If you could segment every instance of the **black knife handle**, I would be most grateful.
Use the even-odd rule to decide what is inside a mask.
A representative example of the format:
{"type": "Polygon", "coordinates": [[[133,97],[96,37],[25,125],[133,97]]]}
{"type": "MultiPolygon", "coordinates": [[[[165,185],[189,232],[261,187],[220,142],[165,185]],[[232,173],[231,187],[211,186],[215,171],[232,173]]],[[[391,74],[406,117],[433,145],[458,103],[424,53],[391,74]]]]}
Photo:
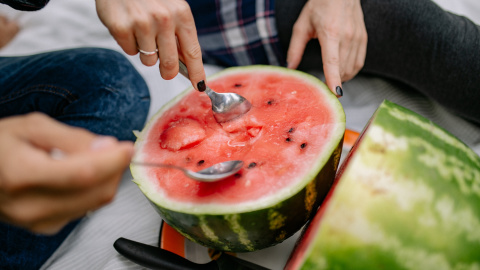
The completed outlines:
{"type": "Polygon", "coordinates": [[[122,255],[132,261],[140,265],[151,269],[172,270],[218,270],[218,266],[213,261],[206,264],[200,264],[192,262],[187,259],[172,252],[163,249],[148,245],[124,238],[119,238],[114,243],[114,248],[122,255]]]}

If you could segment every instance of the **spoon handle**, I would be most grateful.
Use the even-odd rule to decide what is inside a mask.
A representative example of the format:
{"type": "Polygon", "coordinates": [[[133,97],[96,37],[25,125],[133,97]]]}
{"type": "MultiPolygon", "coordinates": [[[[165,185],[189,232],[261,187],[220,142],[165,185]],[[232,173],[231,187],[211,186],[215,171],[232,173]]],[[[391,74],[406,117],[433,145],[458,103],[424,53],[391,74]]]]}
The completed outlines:
{"type": "Polygon", "coordinates": [[[135,165],[153,167],[157,167],[172,168],[180,170],[185,173],[187,173],[187,171],[183,168],[178,166],[161,163],[143,162],[135,161],[131,161],[130,164],[135,165]]]}
{"type": "Polygon", "coordinates": [[[187,68],[185,64],[180,60],[179,61],[179,73],[181,74],[188,79],[189,79],[189,76],[187,68]]]}
{"type": "MultiPolygon", "coordinates": [[[[189,74],[186,66],[179,58],[179,73],[183,75],[185,78],[189,79],[189,74]]],[[[206,88],[203,92],[204,92],[209,96],[212,101],[213,104],[215,102],[213,102],[216,98],[216,92],[215,92],[210,88],[207,85],[206,88]]],[[[200,92],[202,92],[201,90],[200,92]]]]}

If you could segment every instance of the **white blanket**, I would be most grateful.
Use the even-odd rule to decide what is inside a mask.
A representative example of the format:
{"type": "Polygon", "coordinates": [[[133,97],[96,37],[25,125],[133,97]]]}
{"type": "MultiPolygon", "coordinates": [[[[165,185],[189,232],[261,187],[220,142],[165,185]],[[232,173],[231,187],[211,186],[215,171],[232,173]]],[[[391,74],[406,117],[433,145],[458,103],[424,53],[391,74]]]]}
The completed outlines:
{"type": "MultiPolygon", "coordinates": [[[[112,245],[117,238],[124,237],[157,246],[160,218],[148,203],[146,199],[132,182],[130,173],[126,171],[117,195],[112,203],[98,210],[81,223],[47,262],[42,269],[142,269],[121,256],[114,250],[112,245]]],[[[94,0],[53,0],[46,8],[37,12],[19,12],[0,4],[0,13],[16,19],[20,23],[22,30],[11,43],[0,51],[0,56],[23,55],[59,49],[87,46],[104,47],[122,51],[96,16],[94,0]]],[[[360,132],[383,99],[388,99],[413,110],[431,119],[457,136],[480,153],[480,133],[478,128],[444,110],[442,107],[418,94],[407,92],[399,86],[379,78],[360,76],[344,85],[344,96],[340,99],[345,110],[347,118],[347,128],[360,132]]],[[[157,67],[146,67],[141,64],[137,56],[127,56],[144,77],[151,91],[152,101],[149,117],[165,103],[189,85],[188,81],[180,76],[168,82],[161,78],[157,67]]],[[[296,235],[281,245],[265,250],[246,255],[247,259],[273,269],[281,269],[291,251],[296,235]]],[[[449,10],[469,17],[480,25],[480,0],[436,0],[440,5],[449,10]]],[[[213,66],[206,66],[206,74],[213,74],[221,68],[213,66]]]]}

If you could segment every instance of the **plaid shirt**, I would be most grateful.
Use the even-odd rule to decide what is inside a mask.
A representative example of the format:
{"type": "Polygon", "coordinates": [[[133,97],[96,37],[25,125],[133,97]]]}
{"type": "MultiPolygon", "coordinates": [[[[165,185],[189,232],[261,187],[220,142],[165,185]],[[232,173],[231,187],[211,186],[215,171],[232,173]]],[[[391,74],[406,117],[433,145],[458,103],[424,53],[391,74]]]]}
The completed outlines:
{"type": "Polygon", "coordinates": [[[225,66],[239,66],[257,64],[285,65],[284,57],[281,51],[275,22],[274,9],[274,0],[187,0],[191,8],[195,21],[204,61],[208,63],[225,66]]]}
{"type": "MultiPolygon", "coordinates": [[[[191,8],[196,24],[199,41],[202,48],[203,58],[206,63],[227,66],[240,66],[256,64],[285,65],[284,57],[281,51],[275,22],[274,5],[274,0],[187,0],[191,8]]],[[[0,3],[7,4],[16,9],[25,10],[36,10],[45,6],[49,0],[0,0],[0,3]]]]}

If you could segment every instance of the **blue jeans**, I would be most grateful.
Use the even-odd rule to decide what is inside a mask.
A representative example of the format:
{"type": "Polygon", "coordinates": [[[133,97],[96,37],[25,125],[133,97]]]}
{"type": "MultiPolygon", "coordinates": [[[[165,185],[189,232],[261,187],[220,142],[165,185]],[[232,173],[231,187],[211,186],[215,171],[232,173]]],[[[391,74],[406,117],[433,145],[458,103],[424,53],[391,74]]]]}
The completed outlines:
{"type": "MultiPolygon", "coordinates": [[[[120,140],[134,140],[133,130],[141,130],[148,114],[150,102],[149,92],[145,81],[124,56],[115,51],[97,48],[83,48],[59,51],[19,57],[0,57],[0,118],[37,111],[42,112],[62,122],[87,129],[98,134],[115,136],[120,140]]],[[[28,231],[8,224],[0,223],[0,269],[38,269],[50,256],[74,228],[78,221],[74,221],[66,226],[57,235],[49,236],[32,234],[28,231]]]]}

